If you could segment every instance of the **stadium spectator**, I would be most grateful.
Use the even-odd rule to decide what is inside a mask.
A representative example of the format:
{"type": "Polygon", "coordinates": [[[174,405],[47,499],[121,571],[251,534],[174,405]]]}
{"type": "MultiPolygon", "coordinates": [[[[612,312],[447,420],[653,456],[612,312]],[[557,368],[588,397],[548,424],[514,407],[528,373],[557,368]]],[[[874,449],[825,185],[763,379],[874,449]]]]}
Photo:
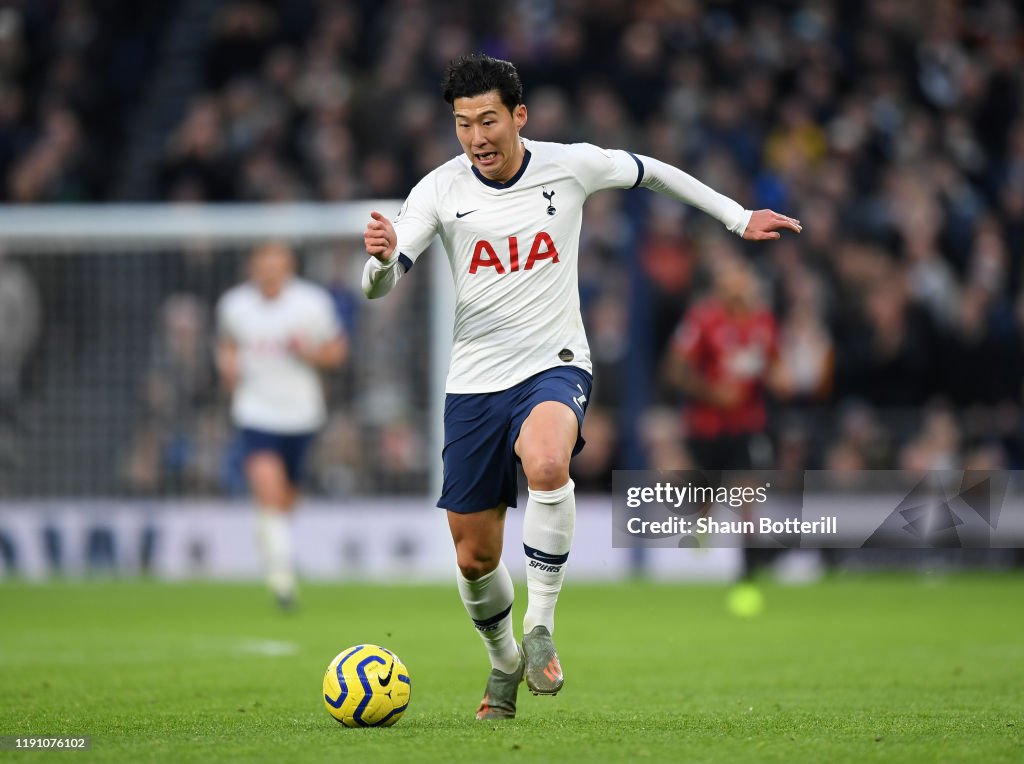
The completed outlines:
{"type": "Polygon", "coordinates": [[[128,479],[133,490],[145,493],[189,494],[213,492],[217,487],[218,468],[206,456],[211,449],[223,448],[226,439],[204,429],[204,422],[217,420],[212,408],[216,402],[216,380],[208,341],[210,330],[207,307],[192,293],[176,293],[167,298],[161,307],[158,333],[153,343],[142,387],[142,416],[128,453],[126,469],[128,479]]]}
{"type": "Polygon", "coordinates": [[[881,270],[879,279],[868,284],[863,306],[864,316],[853,319],[843,343],[844,350],[839,371],[841,388],[845,394],[864,398],[879,406],[913,407],[927,401],[940,390],[936,367],[939,351],[936,327],[923,305],[912,300],[905,282],[899,278],[899,272],[886,267],[881,270]]]}
{"type": "Polygon", "coordinates": [[[23,374],[27,361],[36,347],[42,331],[42,307],[38,290],[32,277],[24,267],[0,250],[0,418],[4,419],[12,415],[21,395],[23,374]]]}
{"type": "Polygon", "coordinates": [[[959,467],[961,438],[960,428],[952,412],[947,407],[933,407],[926,413],[920,432],[901,448],[899,468],[912,472],[921,472],[933,470],[951,470],[959,467]]]}
{"type": "Polygon", "coordinates": [[[171,137],[167,156],[161,174],[164,191],[168,198],[178,201],[225,201],[234,197],[230,179],[231,173],[226,161],[222,132],[220,104],[214,98],[200,97],[192,104],[185,120],[171,137]]]}
{"type": "Polygon", "coordinates": [[[646,233],[638,251],[638,260],[651,286],[651,345],[655,357],[661,357],[676,326],[681,312],[685,309],[696,286],[695,274],[698,264],[697,247],[685,231],[685,212],[680,208],[658,199],[652,204],[646,233]]]}
{"type": "Polygon", "coordinates": [[[682,470],[695,469],[696,465],[685,445],[686,439],[681,417],[676,409],[665,406],[650,407],[643,415],[639,424],[640,437],[644,451],[646,463],[650,469],[662,470],[682,470]]]}
{"type": "Polygon", "coordinates": [[[170,4],[134,3],[123,0],[58,0],[36,3],[7,3],[0,11],[0,172],[3,177],[0,192],[5,200],[21,202],[82,202],[108,198],[112,194],[133,108],[138,106],[152,70],[154,44],[167,17],[174,12],[170,4]]]}
{"type": "Polygon", "coordinates": [[[609,494],[612,489],[612,471],[617,468],[617,429],[610,411],[597,406],[591,406],[584,423],[582,434],[588,446],[571,463],[571,475],[577,489],[581,493],[609,494]]]}
{"type": "Polygon", "coordinates": [[[7,196],[12,202],[23,203],[73,201],[86,201],[98,197],[98,168],[83,135],[79,117],[69,109],[57,107],[49,110],[43,118],[41,132],[25,153],[13,163],[8,180],[7,196]]]}
{"type": "Polygon", "coordinates": [[[785,280],[782,304],[786,306],[779,332],[778,368],[772,391],[786,408],[814,407],[827,401],[832,391],[834,364],[836,350],[826,318],[824,290],[820,281],[801,264],[785,280]]]}
{"type": "Polygon", "coordinates": [[[240,76],[244,76],[260,68],[273,42],[277,24],[276,13],[268,6],[255,0],[231,0],[220,9],[214,20],[204,62],[205,74],[205,83],[209,88],[218,89],[240,76]]]}

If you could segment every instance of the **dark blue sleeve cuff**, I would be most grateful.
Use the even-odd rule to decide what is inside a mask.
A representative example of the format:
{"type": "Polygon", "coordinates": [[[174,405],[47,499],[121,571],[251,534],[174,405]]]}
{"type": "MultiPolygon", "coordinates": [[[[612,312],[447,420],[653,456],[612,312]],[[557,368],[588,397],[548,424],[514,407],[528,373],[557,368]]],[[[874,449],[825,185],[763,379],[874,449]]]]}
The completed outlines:
{"type": "Polygon", "coordinates": [[[641,183],[644,177],[644,167],[640,159],[633,153],[626,151],[633,158],[637,165],[638,171],[638,176],[636,181],[630,190],[637,188],[641,183]]]}

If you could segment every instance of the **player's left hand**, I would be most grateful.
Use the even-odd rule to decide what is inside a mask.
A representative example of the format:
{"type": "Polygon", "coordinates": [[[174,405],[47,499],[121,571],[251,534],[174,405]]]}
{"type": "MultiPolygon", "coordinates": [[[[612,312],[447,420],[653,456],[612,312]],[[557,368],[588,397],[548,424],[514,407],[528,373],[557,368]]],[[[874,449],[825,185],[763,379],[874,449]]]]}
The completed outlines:
{"type": "Polygon", "coordinates": [[[803,230],[800,221],[780,214],[768,209],[753,211],[743,235],[743,239],[753,241],[776,240],[781,238],[780,230],[790,230],[798,234],[803,230]]]}

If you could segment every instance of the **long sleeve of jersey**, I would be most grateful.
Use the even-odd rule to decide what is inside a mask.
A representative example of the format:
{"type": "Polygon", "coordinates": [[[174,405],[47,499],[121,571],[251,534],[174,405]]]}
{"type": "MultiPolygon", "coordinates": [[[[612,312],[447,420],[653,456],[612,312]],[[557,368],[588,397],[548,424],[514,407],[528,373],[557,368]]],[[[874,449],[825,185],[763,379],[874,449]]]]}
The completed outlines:
{"type": "Polygon", "coordinates": [[[742,236],[752,213],[733,200],[719,193],[685,172],[660,160],[623,150],[607,150],[588,144],[573,144],[566,147],[572,158],[573,168],[588,195],[602,189],[645,187],[696,207],[722,222],[731,232],[742,236]]]}
{"type": "Polygon", "coordinates": [[[400,262],[399,255],[397,249],[388,262],[383,262],[375,257],[370,257],[364,266],[361,283],[364,293],[371,299],[379,298],[389,293],[399,281],[406,269],[400,262]]]}
{"type": "Polygon", "coordinates": [[[739,203],[716,191],[680,169],[656,159],[638,154],[636,158],[643,167],[643,176],[639,184],[649,189],[669,196],[698,208],[720,221],[733,233],[742,236],[749,222],[752,212],[743,208],[739,203]]]}

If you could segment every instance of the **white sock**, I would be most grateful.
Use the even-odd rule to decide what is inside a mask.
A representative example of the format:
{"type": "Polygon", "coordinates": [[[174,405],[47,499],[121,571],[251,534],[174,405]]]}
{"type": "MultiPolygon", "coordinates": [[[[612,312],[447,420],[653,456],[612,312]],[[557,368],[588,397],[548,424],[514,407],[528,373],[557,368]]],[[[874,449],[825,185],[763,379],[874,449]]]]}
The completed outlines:
{"type": "Polygon", "coordinates": [[[267,508],[260,508],[259,513],[259,533],[262,545],[268,585],[275,594],[290,595],[295,590],[296,579],[293,563],[293,545],[290,514],[267,508]]]}
{"type": "Polygon", "coordinates": [[[530,489],[524,517],[523,541],[527,562],[526,574],[528,591],[528,605],[524,620],[524,634],[528,634],[535,626],[542,625],[554,633],[554,611],[563,580],[575,524],[574,482],[570,480],[563,487],[550,491],[537,491],[530,489]]]}
{"type": "Polygon", "coordinates": [[[511,609],[514,597],[514,590],[510,574],[502,561],[496,569],[475,580],[467,580],[459,571],[457,575],[459,591],[467,611],[473,620],[489,654],[491,666],[505,673],[513,673],[519,665],[519,654],[517,644],[512,632],[511,609]]]}

